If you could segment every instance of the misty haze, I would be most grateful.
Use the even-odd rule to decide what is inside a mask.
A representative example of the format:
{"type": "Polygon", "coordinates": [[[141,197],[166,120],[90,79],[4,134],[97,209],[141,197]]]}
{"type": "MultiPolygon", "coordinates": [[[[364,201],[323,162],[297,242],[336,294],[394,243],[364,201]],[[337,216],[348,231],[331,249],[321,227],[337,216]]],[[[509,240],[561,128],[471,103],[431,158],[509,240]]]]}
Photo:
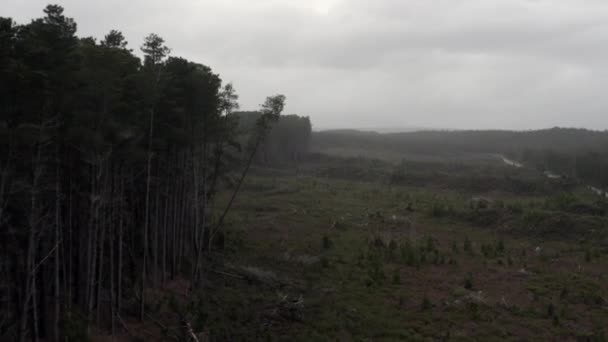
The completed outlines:
{"type": "Polygon", "coordinates": [[[193,0],[75,1],[4,0],[0,5],[0,341],[360,341],[482,341],[495,340],[607,341],[608,335],[608,113],[608,2],[597,0],[193,0]]]}

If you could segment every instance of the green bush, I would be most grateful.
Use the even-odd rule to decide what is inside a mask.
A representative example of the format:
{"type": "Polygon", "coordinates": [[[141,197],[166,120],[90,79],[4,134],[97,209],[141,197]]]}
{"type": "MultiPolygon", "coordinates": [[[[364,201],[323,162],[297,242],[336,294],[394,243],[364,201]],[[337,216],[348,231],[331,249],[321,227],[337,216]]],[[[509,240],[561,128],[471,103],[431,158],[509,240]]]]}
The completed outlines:
{"type": "Polygon", "coordinates": [[[429,252],[431,252],[435,250],[435,242],[433,238],[429,236],[426,240],[426,250],[429,252]]]}
{"type": "Polygon", "coordinates": [[[472,255],[473,253],[474,255],[473,247],[471,242],[468,237],[465,237],[465,240],[463,244],[463,250],[468,253],[472,255]]]}
{"type": "Polygon", "coordinates": [[[456,241],[453,241],[452,244],[452,253],[457,254],[459,253],[458,243],[457,245],[456,241]]]}
{"type": "Polygon", "coordinates": [[[429,299],[427,295],[425,294],[422,301],[421,306],[421,311],[427,311],[431,309],[432,308],[432,304],[429,299]]]}
{"type": "Polygon", "coordinates": [[[446,207],[443,203],[434,202],[431,206],[429,210],[429,215],[434,218],[441,218],[447,216],[454,209],[446,207]]]}
{"type": "Polygon", "coordinates": [[[501,239],[500,239],[496,242],[496,246],[495,248],[497,252],[497,253],[501,254],[504,253],[505,249],[505,245],[503,240],[501,239]]]}
{"type": "Polygon", "coordinates": [[[464,281],[464,288],[468,290],[472,290],[473,288],[473,279],[472,274],[470,271],[465,278],[464,281]]]}
{"type": "Polygon", "coordinates": [[[85,342],[92,341],[87,331],[87,324],[85,318],[80,316],[80,315],[68,312],[62,317],[61,324],[63,328],[62,330],[65,334],[66,339],[72,341],[81,341],[85,342]]]}
{"type": "Polygon", "coordinates": [[[401,281],[400,274],[398,270],[397,269],[393,275],[393,284],[395,284],[397,285],[401,283],[401,281]]]}
{"type": "Polygon", "coordinates": [[[333,244],[333,242],[328,235],[324,235],[322,239],[322,247],[324,250],[328,250],[328,249],[332,248],[333,244]]]}
{"type": "Polygon", "coordinates": [[[478,320],[480,317],[480,313],[479,304],[475,302],[469,302],[467,306],[470,316],[472,320],[478,320]]]}

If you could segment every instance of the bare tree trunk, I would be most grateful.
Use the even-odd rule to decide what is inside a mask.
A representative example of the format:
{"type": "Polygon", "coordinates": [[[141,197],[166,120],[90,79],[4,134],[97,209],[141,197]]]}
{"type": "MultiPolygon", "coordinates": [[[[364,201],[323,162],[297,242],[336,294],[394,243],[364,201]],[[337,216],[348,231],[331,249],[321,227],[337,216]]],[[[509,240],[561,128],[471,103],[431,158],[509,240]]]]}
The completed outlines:
{"type": "Polygon", "coordinates": [[[73,238],[73,230],[72,228],[73,224],[72,220],[73,216],[73,204],[72,195],[71,176],[68,184],[69,188],[68,221],[68,236],[69,242],[67,246],[68,247],[67,258],[67,272],[66,270],[67,277],[66,284],[67,294],[67,298],[66,302],[68,313],[71,309],[71,305],[73,298],[72,294],[73,274],[73,254],[72,247],[75,242],[73,238]]]}
{"type": "Polygon", "coordinates": [[[170,189],[167,185],[166,189],[163,212],[162,237],[161,244],[162,242],[162,265],[161,280],[161,284],[164,285],[166,280],[167,268],[167,251],[168,237],[169,239],[168,232],[168,228],[167,230],[168,222],[169,198],[169,193],[170,189]]]}
{"type": "Polygon", "coordinates": [[[7,185],[9,173],[11,165],[12,151],[12,145],[9,139],[9,143],[6,162],[3,165],[0,180],[0,225],[4,224],[4,213],[8,202],[8,198],[5,199],[5,195],[7,192],[7,185]]]}
{"type": "MultiPolygon", "coordinates": [[[[199,260],[199,267],[202,267],[202,262],[203,252],[205,248],[205,239],[207,235],[206,229],[207,229],[207,192],[207,144],[206,139],[203,145],[203,155],[202,159],[204,164],[203,169],[203,173],[202,188],[203,192],[202,213],[202,221],[201,234],[199,248],[197,252],[199,260]]],[[[199,271],[199,278],[200,276],[200,269],[199,271]]]]}
{"type": "Polygon", "coordinates": [[[199,256],[200,246],[202,243],[199,230],[200,218],[199,191],[199,181],[198,158],[195,147],[192,152],[192,165],[193,181],[194,185],[193,189],[194,221],[193,233],[194,253],[195,263],[193,269],[191,283],[192,281],[192,289],[198,284],[198,280],[200,264],[201,260],[199,256]]]}
{"type": "MultiPolygon", "coordinates": [[[[6,155],[6,163],[1,164],[0,187],[0,230],[3,229],[4,221],[4,213],[9,199],[5,199],[8,176],[10,168],[12,155],[12,144],[9,136],[9,142],[6,155]]],[[[0,286],[6,285],[6,307],[4,308],[4,312],[7,318],[12,318],[12,312],[14,312],[11,307],[12,302],[11,298],[13,298],[11,293],[12,287],[9,283],[19,281],[11,276],[10,272],[11,264],[10,266],[11,261],[2,261],[0,264],[1,271],[0,276],[4,279],[0,282],[0,286]],[[6,280],[6,284],[2,283],[6,280]]],[[[3,258],[7,255],[0,254],[3,258]]]]}
{"type": "Polygon", "coordinates": [[[109,241],[110,278],[110,304],[111,334],[113,339],[115,335],[115,257],[114,242],[116,241],[115,226],[115,219],[116,207],[118,202],[116,189],[117,177],[115,168],[112,168],[112,184],[110,192],[110,203],[112,203],[110,208],[109,241]]]}
{"type": "Polygon", "coordinates": [[[104,217],[100,225],[101,229],[101,237],[99,243],[99,258],[98,273],[96,285],[96,315],[97,325],[100,326],[100,310],[102,306],[101,299],[101,295],[103,283],[103,271],[104,257],[105,247],[104,249],[105,241],[105,237],[107,228],[106,223],[107,221],[104,217]]]}
{"type": "Polygon", "coordinates": [[[115,270],[115,262],[113,234],[110,232],[110,253],[109,257],[110,261],[110,306],[111,328],[111,332],[113,338],[115,334],[115,278],[114,274],[115,270]]]}
{"type": "Polygon", "coordinates": [[[159,230],[160,224],[159,215],[160,193],[160,189],[156,189],[156,193],[154,203],[154,215],[152,216],[155,220],[151,223],[152,233],[152,260],[153,268],[152,270],[153,274],[152,279],[152,283],[154,286],[158,284],[159,258],[159,252],[158,254],[159,246],[159,230]]]}
{"type": "Polygon", "coordinates": [[[25,294],[23,299],[20,322],[19,342],[24,342],[27,335],[27,331],[29,311],[29,305],[35,291],[35,269],[34,265],[36,248],[37,243],[36,238],[36,231],[39,224],[40,217],[39,213],[38,202],[39,180],[42,174],[41,153],[42,153],[40,143],[38,143],[35,161],[34,162],[34,168],[31,192],[31,203],[30,214],[28,221],[29,230],[26,267],[25,294]]]}
{"type": "Polygon", "coordinates": [[[29,311],[29,305],[33,290],[32,287],[32,283],[33,261],[35,249],[34,247],[35,239],[34,228],[30,226],[30,230],[28,242],[28,250],[27,254],[26,271],[25,294],[22,305],[20,323],[21,324],[20,328],[19,341],[24,342],[27,334],[27,330],[29,311]]]}
{"type": "Polygon", "coordinates": [[[57,146],[56,155],[56,181],[55,188],[56,192],[55,215],[55,242],[57,246],[55,254],[55,286],[54,290],[55,300],[55,314],[53,331],[54,329],[54,341],[59,342],[60,304],[61,306],[60,297],[60,250],[59,246],[61,239],[60,235],[61,225],[61,192],[60,179],[59,156],[59,149],[57,146]]]}
{"type": "Polygon", "coordinates": [[[179,238],[178,229],[178,223],[179,211],[177,203],[178,203],[178,197],[180,193],[180,184],[179,177],[175,177],[175,184],[173,188],[172,195],[172,206],[171,211],[173,215],[172,216],[171,231],[172,235],[171,244],[171,280],[175,279],[177,264],[178,236],[179,238]]]}
{"type": "Polygon", "coordinates": [[[123,203],[124,199],[124,180],[120,174],[118,175],[121,177],[120,182],[120,190],[119,213],[118,236],[118,259],[117,282],[117,296],[116,311],[119,316],[121,311],[122,297],[122,278],[123,256],[123,235],[124,213],[123,203]]]}
{"type": "Polygon", "coordinates": [[[37,282],[37,272],[34,272],[32,282],[32,304],[33,326],[33,341],[38,341],[39,335],[38,309],[38,305],[37,282]]]}
{"type": "Polygon", "coordinates": [[[86,263],[83,270],[83,274],[86,278],[83,283],[84,288],[85,286],[85,291],[81,291],[84,297],[82,303],[88,318],[88,311],[89,307],[90,289],[90,276],[93,254],[93,246],[94,220],[95,200],[94,196],[95,192],[95,167],[93,164],[91,167],[91,190],[89,195],[90,201],[89,205],[88,230],[86,235],[87,239],[87,246],[85,251],[86,255],[86,263]]]}
{"type": "Polygon", "coordinates": [[[100,186],[100,180],[102,171],[100,158],[98,157],[95,164],[99,166],[99,172],[94,168],[93,189],[91,194],[92,210],[92,215],[91,219],[92,225],[92,229],[90,241],[90,251],[91,255],[89,263],[87,266],[89,270],[88,273],[88,307],[87,311],[89,320],[88,322],[92,321],[93,309],[95,304],[96,294],[96,279],[98,256],[98,245],[99,223],[99,214],[101,195],[99,190],[100,186]]]}
{"type": "Polygon", "coordinates": [[[67,242],[63,242],[64,250],[63,266],[64,282],[64,314],[68,320],[70,319],[71,313],[71,307],[73,299],[73,294],[72,290],[73,284],[73,245],[77,242],[73,239],[72,226],[73,207],[72,196],[73,191],[72,188],[72,176],[70,172],[68,175],[67,190],[67,219],[63,235],[65,237],[67,232],[67,242]]]}
{"type": "Polygon", "coordinates": [[[143,247],[144,251],[142,267],[141,292],[140,315],[140,320],[143,321],[145,313],[145,293],[146,271],[146,267],[148,251],[148,235],[149,223],[150,201],[151,170],[152,158],[152,142],[154,122],[154,109],[150,109],[150,116],[149,138],[148,147],[147,170],[146,186],[145,205],[144,227],[143,242],[143,247]]]}
{"type": "Polygon", "coordinates": [[[179,199],[180,203],[180,212],[179,223],[178,227],[180,231],[179,239],[178,260],[178,267],[177,265],[178,272],[182,270],[182,264],[187,247],[186,240],[191,237],[188,234],[188,228],[192,227],[187,221],[187,214],[189,210],[188,208],[189,198],[186,182],[188,181],[188,171],[187,158],[186,154],[183,154],[182,159],[182,170],[184,170],[184,174],[181,178],[180,197],[179,199]]]}

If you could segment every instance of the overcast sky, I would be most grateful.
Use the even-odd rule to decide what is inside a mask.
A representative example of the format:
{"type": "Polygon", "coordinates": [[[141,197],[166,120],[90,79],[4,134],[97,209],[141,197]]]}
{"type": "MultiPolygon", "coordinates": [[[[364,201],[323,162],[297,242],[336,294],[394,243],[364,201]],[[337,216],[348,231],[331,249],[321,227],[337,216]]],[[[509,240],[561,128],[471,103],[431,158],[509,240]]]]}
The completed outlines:
{"type": "MultiPolygon", "coordinates": [[[[111,29],[122,30],[132,48],[139,53],[139,47],[147,33],[154,32],[164,37],[173,54],[211,66],[226,82],[232,82],[239,94],[242,109],[256,109],[268,94],[284,93],[287,97],[287,112],[311,116],[315,129],[336,128],[404,128],[408,127],[529,129],[558,126],[608,129],[608,1],[604,0],[128,0],[65,0],[57,3],[65,7],[65,15],[76,18],[79,36],[94,36],[100,38],[111,29]]],[[[42,10],[49,0],[1,0],[0,16],[8,16],[23,24],[43,15],[42,10]]]]}

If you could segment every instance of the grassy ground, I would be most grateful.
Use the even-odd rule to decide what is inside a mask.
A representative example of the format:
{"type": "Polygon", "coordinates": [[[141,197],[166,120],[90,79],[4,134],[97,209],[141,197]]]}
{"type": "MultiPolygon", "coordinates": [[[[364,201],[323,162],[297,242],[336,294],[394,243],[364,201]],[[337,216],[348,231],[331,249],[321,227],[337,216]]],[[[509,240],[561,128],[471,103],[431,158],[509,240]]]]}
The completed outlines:
{"type": "MultiPolygon", "coordinates": [[[[268,170],[250,178],[232,213],[226,240],[227,258],[231,265],[245,265],[283,280],[281,287],[259,292],[261,302],[271,306],[282,297],[303,299],[296,316],[277,314],[262,330],[264,336],[302,340],[432,340],[555,339],[606,339],[604,329],[608,322],[608,263],[605,242],[606,221],[603,216],[578,215],[559,208],[559,196],[504,194],[478,209],[468,193],[434,189],[430,191],[422,184],[415,186],[390,185],[385,182],[362,182],[315,176],[280,174],[268,170]],[[545,227],[560,222],[547,220],[561,214],[570,221],[569,226],[545,227]],[[567,230],[577,225],[577,238],[573,239],[567,230]],[[478,218],[491,213],[489,222],[478,222],[478,218]]],[[[236,283],[232,285],[236,297],[241,298],[243,288],[256,285],[236,283]]],[[[260,309],[253,306],[253,317],[260,309]]]]}
{"type": "MultiPolygon", "coordinates": [[[[370,341],[435,340],[576,340],[605,341],[608,335],[608,247],[605,205],[576,187],[568,186],[568,195],[561,194],[560,185],[538,187],[526,194],[517,191],[469,188],[454,189],[438,183],[436,178],[391,182],[391,167],[381,164],[366,169],[372,173],[358,179],[343,177],[355,163],[329,164],[325,161],[293,168],[254,170],[236,201],[225,231],[216,247],[205,288],[198,289],[200,300],[189,309],[195,331],[203,331],[210,340],[370,341]],[[336,174],[326,172],[337,167],[342,170],[336,174]]],[[[170,308],[176,291],[169,288],[159,301],[158,307],[170,308]]],[[[506,178],[515,179],[520,176],[505,168],[506,178]]],[[[454,178],[471,172],[466,166],[454,178]]],[[[540,175],[532,182],[545,183],[540,175]]]]}

